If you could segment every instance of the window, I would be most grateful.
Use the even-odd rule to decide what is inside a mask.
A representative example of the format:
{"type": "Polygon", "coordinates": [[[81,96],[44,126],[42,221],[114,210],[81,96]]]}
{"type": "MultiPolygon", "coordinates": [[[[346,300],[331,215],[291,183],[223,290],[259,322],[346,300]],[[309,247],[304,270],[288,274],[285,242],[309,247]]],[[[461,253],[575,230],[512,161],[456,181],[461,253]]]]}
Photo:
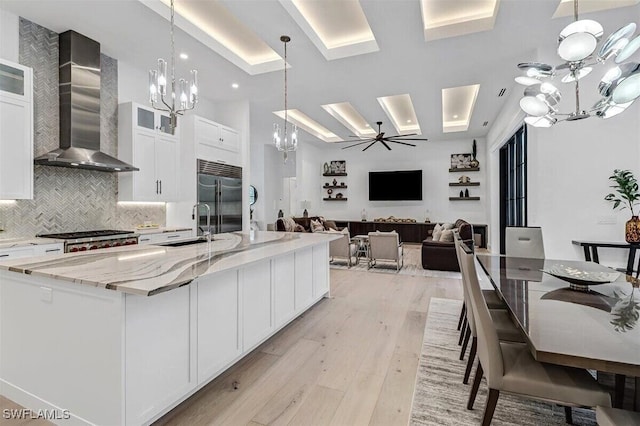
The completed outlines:
{"type": "Polygon", "coordinates": [[[509,226],[527,226],[527,136],[526,125],[518,129],[515,133],[500,150],[500,224],[501,228],[500,233],[500,253],[505,254],[505,228],[509,226]]]}

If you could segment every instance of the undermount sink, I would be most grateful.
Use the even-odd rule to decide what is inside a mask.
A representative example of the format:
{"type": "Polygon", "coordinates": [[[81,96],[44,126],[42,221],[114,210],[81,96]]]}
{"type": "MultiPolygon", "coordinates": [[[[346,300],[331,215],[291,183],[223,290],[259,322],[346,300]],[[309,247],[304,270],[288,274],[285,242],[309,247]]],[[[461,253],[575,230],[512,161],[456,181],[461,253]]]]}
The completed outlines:
{"type": "Polygon", "coordinates": [[[186,240],[168,243],[164,243],[156,244],[157,245],[173,247],[177,247],[197,244],[206,243],[207,241],[206,239],[198,238],[199,239],[190,240],[186,240]]]}

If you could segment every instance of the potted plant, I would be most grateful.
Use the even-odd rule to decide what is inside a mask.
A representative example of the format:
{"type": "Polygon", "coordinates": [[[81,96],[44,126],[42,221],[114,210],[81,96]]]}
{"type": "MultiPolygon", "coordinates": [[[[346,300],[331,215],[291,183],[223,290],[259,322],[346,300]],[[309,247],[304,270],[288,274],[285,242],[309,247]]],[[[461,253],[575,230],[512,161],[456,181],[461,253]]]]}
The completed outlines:
{"type": "Polygon", "coordinates": [[[613,175],[608,178],[615,184],[610,186],[618,193],[611,193],[606,196],[605,200],[610,201],[614,203],[613,208],[614,210],[618,208],[622,209],[629,208],[631,212],[631,219],[626,222],[625,231],[625,240],[630,243],[636,243],[640,242],[640,221],[638,217],[635,213],[634,208],[640,198],[638,183],[632,172],[628,170],[623,170],[615,169],[613,175]]]}

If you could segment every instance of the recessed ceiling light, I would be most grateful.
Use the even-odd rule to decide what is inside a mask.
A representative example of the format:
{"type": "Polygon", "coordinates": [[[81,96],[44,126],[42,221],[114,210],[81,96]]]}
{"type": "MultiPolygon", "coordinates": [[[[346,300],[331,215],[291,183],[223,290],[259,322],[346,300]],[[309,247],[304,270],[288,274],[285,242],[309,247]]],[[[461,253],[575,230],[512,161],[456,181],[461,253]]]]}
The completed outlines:
{"type": "Polygon", "coordinates": [[[497,14],[499,5],[499,0],[484,0],[457,2],[453,1],[444,1],[420,0],[425,40],[427,41],[486,31],[493,29],[497,14]]]}
{"type": "Polygon", "coordinates": [[[480,84],[462,86],[442,89],[443,133],[467,131],[473,111],[479,90],[480,84]]]}
{"type": "Polygon", "coordinates": [[[239,84],[237,83],[232,83],[232,85],[231,85],[233,89],[237,89],[239,88],[239,84]]]}
{"type": "MultiPolygon", "coordinates": [[[[175,0],[175,16],[176,26],[201,42],[249,74],[254,75],[283,69],[283,62],[281,57],[263,40],[250,28],[238,19],[222,2],[214,1],[199,1],[175,0]]],[[[152,1],[140,0],[140,2],[166,19],[170,19],[170,0],[152,1]]]]}
{"type": "Polygon", "coordinates": [[[362,7],[358,1],[334,1],[298,0],[280,0],[280,2],[308,37],[327,60],[331,60],[374,52],[379,50],[373,33],[362,7]]]}
{"type": "Polygon", "coordinates": [[[403,134],[414,133],[421,136],[421,131],[419,123],[417,119],[413,105],[409,94],[401,94],[376,98],[386,114],[391,120],[394,127],[399,134],[403,134]]]}
{"type": "MultiPolygon", "coordinates": [[[[288,121],[293,124],[294,124],[311,135],[325,142],[334,142],[341,141],[341,138],[300,111],[296,109],[288,109],[288,121]]],[[[279,117],[284,119],[284,110],[280,111],[274,111],[273,113],[279,117]]]]}
{"type": "Polygon", "coordinates": [[[367,137],[372,137],[376,135],[376,133],[357,110],[348,102],[344,102],[340,103],[337,103],[322,105],[322,108],[357,136],[362,138],[367,137]]]}
{"type": "Polygon", "coordinates": [[[184,53],[180,53],[180,55],[179,55],[181,59],[185,60],[188,59],[189,55],[188,57],[188,54],[187,54],[183,52],[184,53]]]}

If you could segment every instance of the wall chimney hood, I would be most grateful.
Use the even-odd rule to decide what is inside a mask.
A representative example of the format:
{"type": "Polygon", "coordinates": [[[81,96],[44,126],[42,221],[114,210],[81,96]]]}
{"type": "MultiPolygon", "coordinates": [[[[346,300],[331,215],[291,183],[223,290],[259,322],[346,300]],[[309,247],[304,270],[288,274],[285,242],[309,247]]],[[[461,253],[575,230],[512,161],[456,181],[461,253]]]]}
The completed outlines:
{"type": "Polygon", "coordinates": [[[100,151],[100,44],[76,32],[69,30],[59,35],[59,97],[60,119],[60,148],[36,158],[34,162],[41,165],[87,169],[112,172],[134,171],[139,169],[100,151]]]}

